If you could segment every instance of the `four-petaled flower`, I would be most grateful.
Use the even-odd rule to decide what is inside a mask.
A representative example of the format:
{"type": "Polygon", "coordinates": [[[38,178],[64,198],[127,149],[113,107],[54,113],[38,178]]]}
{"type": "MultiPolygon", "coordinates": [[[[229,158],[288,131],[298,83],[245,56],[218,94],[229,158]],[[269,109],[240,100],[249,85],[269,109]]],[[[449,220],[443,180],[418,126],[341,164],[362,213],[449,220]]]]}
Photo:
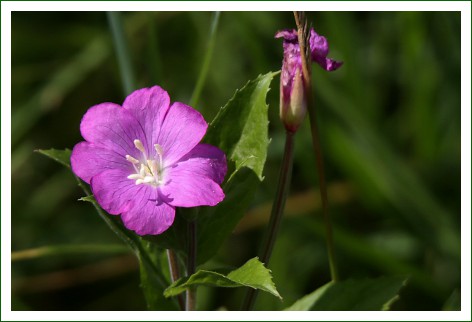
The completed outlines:
{"type": "Polygon", "coordinates": [[[170,227],[174,220],[176,207],[214,206],[224,199],[224,193],[220,186],[227,171],[226,158],[221,150],[211,145],[199,143],[205,134],[208,126],[201,114],[191,107],[179,102],[171,104],[167,92],[158,86],[136,90],[126,98],[122,106],[111,103],[104,103],[91,107],[84,116],[80,125],[81,134],[86,141],[78,143],[72,151],[71,164],[73,172],[90,185],[97,201],[109,214],[120,215],[125,226],[141,235],[155,235],[163,232],[170,227]]]}
{"type": "MultiPolygon", "coordinates": [[[[281,76],[280,91],[280,116],[287,130],[295,133],[306,115],[305,75],[303,75],[301,58],[297,32],[295,29],[278,31],[274,37],[283,39],[284,56],[281,76]]],[[[328,71],[333,71],[339,68],[343,63],[327,58],[329,50],[328,43],[325,37],[318,35],[311,27],[310,34],[310,44],[311,60],[316,62],[324,69],[328,71]]]]}

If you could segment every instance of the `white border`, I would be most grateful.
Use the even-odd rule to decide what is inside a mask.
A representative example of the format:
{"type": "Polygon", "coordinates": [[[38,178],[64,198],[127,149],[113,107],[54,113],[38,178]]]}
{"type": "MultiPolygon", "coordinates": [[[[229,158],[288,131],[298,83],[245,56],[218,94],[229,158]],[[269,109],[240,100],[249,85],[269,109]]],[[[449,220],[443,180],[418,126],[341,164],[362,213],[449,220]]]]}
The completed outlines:
{"type": "Polygon", "coordinates": [[[471,171],[471,140],[471,98],[470,93],[471,73],[471,6],[470,2],[350,2],[266,2],[197,2],[193,1],[179,2],[153,2],[149,1],[123,2],[77,2],[36,1],[32,2],[1,2],[1,44],[2,48],[1,59],[1,117],[1,174],[1,221],[1,273],[1,320],[75,321],[82,320],[114,320],[118,321],[133,320],[195,320],[202,321],[227,320],[231,321],[240,320],[349,320],[358,321],[429,320],[433,321],[448,320],[471,320],[470,299],[471,289],[470,285],[471,205],[471,171]],[[178,11],[183,8],[190,11],[239,11],[243,10],[264,11],[268,8],[272,11],[312,10],[327,11],[461,11],[461,190],[461,235],[462,255],[461,259],[462,285],[462,311],[458,312],[239,312],[27,312],[11,311],[11,268],[10,261],[11,239],[11,109],[11,11],[103,11],[107,10],[122,11],[178,11]]]}
{"type": "Polygon", "coordinates": [[[437,1],[430,2],[422,1],[413,1],[409,2],[401,1],[390,1],[386,2],[378,1],[336,1],[332,2],[328,1],[23,1],[9,1],[7,2],[2,2],[2,11],[104,11],[108,10],[121,11],[182,11],[183,7],[187,11],[269,11],[291,11],[295,10],[316,11],[466,11],[470,6],[462,1],[445,1],[441,2],[437,1]]]}

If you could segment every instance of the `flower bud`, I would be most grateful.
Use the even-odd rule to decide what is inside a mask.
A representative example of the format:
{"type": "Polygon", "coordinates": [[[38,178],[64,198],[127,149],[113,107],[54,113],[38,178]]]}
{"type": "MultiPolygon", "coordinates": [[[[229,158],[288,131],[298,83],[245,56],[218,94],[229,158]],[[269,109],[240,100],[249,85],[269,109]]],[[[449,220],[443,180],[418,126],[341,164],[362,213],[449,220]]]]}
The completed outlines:
{"type": "Polygon", "coordinates": [[[304,79],[301,66],[298,68],[296,68],[295,73],[289,84],[284,85],[284,82],[281,77],[280,100],[280,117],[286,129],[291,132],[296,132],[306,116],[306,97],[304,79]]]}
{"type": "MultiPolygon", "coordinates": [[[[303,75],[302,66],[297,30],[283,30],[276,33],[275,37],[284,39],[283,43],[284,55],[281,77],[280,90],[280,117],[286,129],[291,132],[295,133],[306,115],[307,103],[307,94],[305,91],[305,76],[303,75]]],[[[325,37],[318,35],[312,28],[310,31],[310,58],[324,69],[328,71],[333,71],[339,68],[343,63],[327,58],[329,50],[328,43],[325,37]]]]}

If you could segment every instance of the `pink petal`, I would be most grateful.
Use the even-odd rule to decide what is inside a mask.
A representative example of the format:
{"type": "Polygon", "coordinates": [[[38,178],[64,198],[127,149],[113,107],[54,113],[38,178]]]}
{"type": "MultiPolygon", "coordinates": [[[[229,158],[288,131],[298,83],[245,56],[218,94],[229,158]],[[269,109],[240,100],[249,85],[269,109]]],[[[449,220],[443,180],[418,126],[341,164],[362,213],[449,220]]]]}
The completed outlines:
{"type": "Polygon", "coordinates": [[[90,179],[99,173],[109,169],[120,169],[125,170],[131,173],[133,169],[131,164],[121,155],[113,151],[100,146],[96,146],[95,144],[87,142],[80,142],[74,146],[71,156],[71,166],[74,173],[86,182],[90,184],[90,179]]]}
{"type": "Polygon", "coordinates": [[[154,153],[154,145],[157,141],[161,129],[161,125],[169,109],[170,101],[168,93],[159,86],[152,86],[154,87],[140,89],[135,91],[128,96],[123,103],[123,107],[131,113],[138,121],[141,127],[149,139],[146,145],[143,143],[147,150],[148,154],[154,153]]]}
{"type": "Polygon", "coordinates": [[[180,164],[184,164],[190,166],[195,175],[206,177],[208,177],[220,185],[223,181],[227,171],[227,166],[226,157],[223,151],[216,147],[208,144],[198,144],[194,149],[177,162],[180,164]]]}
{"type": "Polygon", "coordinates": [[[127,154],[134,156],[139,155],[139,151],[135,147],[133,141],[136,139],[142,140],[143,144],[146,142],[146,137],[139,124],[135,118],[127,111],[120,106],[112,103],[103,103],[92,107],[87,112],[82,119],[80,127],[81,133],[85,140],[99,146],[105,147],[124,156],[127,154]]]}
{"type": "Polygon", "coordinates": [[[214,175],[211,167],[203,164],[196,159],[189,159],[189,160],[177,163],[166,169],[166,175],[167,181],[160,189],[163,195],[167,198],[170,205],[178,207],[191,207],[207,205],[214,206],[223,200],[225,196],[219,184],[212,180],[211,175],[214,175]],[[205,176],[208,171],[210,176],[205,176]]]}
{"type": "Polygon", "coordinates": [[[137,195],[133,207],[121,215],[124,225],[129,229],[134,231],[140,235],[154,235],[161,234],[171,226],[174,220],[175,214],[175,208],[160,200],[157,189],[149,186],[147,186],[145,192],[137,195]]]}
{"type": "Polygon", "coordinates": [[[169,109],[161,128],[161,131],[157,143],[160,144],[163,150],[164,158],[164,166],[168,166],[173,164],[194,148],[201,140],[206,132],[208,126],[202,115],[197,111],[191,107],[179,102],[175,102],[169,109]]]}
{"type": "Polygon", "coordinates": [[[311,59],[316,62],[324,69],[328,71],[334,71],[341,67],[343,63],[327,58],[329,51],[329,45],[327,39],[323,36],[319,35],[315,32],[313,28],[311,30],[310,41],[311,59]]]}
{"type": "Polygon", "coordinates": [[[109,213],[114,215],[122,213],[130,209],[138,198],[144,194],[148,193],[146,189],[151,187],[144,185],[136,185],[134,180],[128,179],[127,176],[132,172],[121,169],[110,169],[102,172],[92,177],[91,182],[92,191],[95,198],[102,208],[109,213]]]}

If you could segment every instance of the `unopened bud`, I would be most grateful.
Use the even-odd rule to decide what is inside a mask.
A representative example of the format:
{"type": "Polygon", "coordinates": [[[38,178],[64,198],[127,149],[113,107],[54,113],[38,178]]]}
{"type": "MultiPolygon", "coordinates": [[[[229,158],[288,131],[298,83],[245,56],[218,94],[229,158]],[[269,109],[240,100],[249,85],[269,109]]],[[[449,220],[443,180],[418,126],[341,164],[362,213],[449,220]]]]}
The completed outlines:
{"type": "MultiPolygon", "coordinates": [[[[275,38],[283,38],[284,57],[281,75],[280,96],[280,116],[286,129],[295,133],[306,115],[307,103],[307,94],[305,91],[305,79],[302,70],[302,65],[297,31],[293,29],[288,29],[277,32],[275,38]]],[[[340,67],[343,63],[327,58],[329,50],[328,43],[325,37],[318,35],[312,28],[310,31],[310,58],[324,69],[328,71],[333,71],[340,67]]]]}
{"type": "Polygon", "coordinates": [[[280,117],[286,129],[291,132],[295,133],[305,118],[307,106],[305,88],[301,67],[296,69],[295,74],[289,83],[285,85],[281,77],[280,105],[280,117]]]}

